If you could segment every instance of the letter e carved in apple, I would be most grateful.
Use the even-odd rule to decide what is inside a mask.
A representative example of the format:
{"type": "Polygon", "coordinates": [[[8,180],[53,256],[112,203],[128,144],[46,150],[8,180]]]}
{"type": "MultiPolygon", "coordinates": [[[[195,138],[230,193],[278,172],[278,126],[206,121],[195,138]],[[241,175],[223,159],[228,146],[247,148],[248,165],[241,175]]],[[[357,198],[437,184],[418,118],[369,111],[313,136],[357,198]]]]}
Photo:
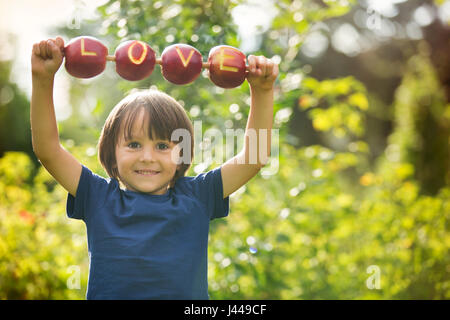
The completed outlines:
{"type": "Polygon", "coordinates": [[[239,50],[230,46],[223,45],[212,48],[209,53],[208,60],[210,65],[209,70],[209,76],[211,81],[216,85],[223,88],[233,88],[239,86],[244,82],[246,75],[246,56],[239,50]]]}

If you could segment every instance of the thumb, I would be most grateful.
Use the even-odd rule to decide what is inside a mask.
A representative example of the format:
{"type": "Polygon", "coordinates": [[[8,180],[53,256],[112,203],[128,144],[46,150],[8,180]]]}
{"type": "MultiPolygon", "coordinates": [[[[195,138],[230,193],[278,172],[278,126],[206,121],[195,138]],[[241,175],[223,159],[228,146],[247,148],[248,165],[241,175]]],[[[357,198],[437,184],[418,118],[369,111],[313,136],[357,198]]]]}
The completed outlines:
{"type": "Polygon", "coordinates": [[[56,41],[50,40],[49,43],[50,43],[52,58],[55,59],[62,59],[62,49],[54,42],[56,41]]]}

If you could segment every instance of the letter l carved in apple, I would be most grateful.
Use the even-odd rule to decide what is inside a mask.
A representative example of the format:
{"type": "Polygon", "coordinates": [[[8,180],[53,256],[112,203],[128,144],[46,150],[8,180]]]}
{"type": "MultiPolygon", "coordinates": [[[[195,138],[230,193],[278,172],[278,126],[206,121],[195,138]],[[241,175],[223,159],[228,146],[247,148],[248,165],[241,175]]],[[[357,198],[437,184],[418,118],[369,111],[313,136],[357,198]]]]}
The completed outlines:
{"type": "Polygon", "coordinates": [[[65,67],[68,73],[75,77],[82,78],[91,78],[103,72],[106,66],[106,57],[108,53],[108,49],[97,39],[93,37],[84,36],[72,39],[64,48],[65,62],[65,67]]]}

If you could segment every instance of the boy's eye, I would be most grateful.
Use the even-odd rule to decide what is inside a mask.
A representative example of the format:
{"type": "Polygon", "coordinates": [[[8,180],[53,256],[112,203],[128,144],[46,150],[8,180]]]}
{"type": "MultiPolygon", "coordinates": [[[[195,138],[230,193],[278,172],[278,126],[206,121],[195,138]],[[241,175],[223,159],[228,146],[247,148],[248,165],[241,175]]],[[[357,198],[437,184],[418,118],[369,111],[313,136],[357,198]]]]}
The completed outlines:
{"type": "Polygon", "coordinates": [[[140,144],[136,142],[132,142],[128,144],[129,149],[130,148],[134,148],[132,149],[140,147],[140,144]]]}
{"type": "Polygon", "coordinates": [[[157,146],[158,149],[161,150],[165,150],[169,148],[168,144],[164,143],[158,143],[157,146]]]}

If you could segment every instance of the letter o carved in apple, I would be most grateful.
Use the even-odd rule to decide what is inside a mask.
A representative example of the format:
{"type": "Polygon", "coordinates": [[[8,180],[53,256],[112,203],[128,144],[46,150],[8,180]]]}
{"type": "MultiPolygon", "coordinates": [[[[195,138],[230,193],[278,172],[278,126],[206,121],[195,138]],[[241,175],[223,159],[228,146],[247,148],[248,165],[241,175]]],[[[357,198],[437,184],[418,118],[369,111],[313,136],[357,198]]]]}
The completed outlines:
{"type": "Polygon", "coordinates": [[[212,48],[209,53],[208,60],[210,65],[209,70],[209,76],[211,81],[216,85],[223,88],[233,88],[239,86],[244,82],[246,75],[246,56],[239,50],[233,47],[224,45],[220,45],[212,48]]]}
{"type": "Polygon", "coordinates": [[[155,52],[149,45],[141,41],[133,40],[129,40],[119,45],[116,50],[115,53],[116,70],[119,75],[126,80],[135,81],[141,80],[149,76],[153,71],[155,64],[155,52]]]}
{"type": "Polygon", "coordinates": [[[202,56],[199,51],[190,45],[182,44],[174,44],[164,49],[161,57],[162,63],[161,67],[164,78],[170,82],[178,85],[187,84],[194,81],[200,74],[202,69],[202,56]]]}
{"type": "Polygon", "coordinates": [[[75,77],[82,78],[91,78],[103,72],[106,65],[106,57],[108,53],[108,49],[97,39],[93,37],[83,36],[85,37],[78,37],[73,39],[64,47],[65,67],[68,73],[75,77]]]}

